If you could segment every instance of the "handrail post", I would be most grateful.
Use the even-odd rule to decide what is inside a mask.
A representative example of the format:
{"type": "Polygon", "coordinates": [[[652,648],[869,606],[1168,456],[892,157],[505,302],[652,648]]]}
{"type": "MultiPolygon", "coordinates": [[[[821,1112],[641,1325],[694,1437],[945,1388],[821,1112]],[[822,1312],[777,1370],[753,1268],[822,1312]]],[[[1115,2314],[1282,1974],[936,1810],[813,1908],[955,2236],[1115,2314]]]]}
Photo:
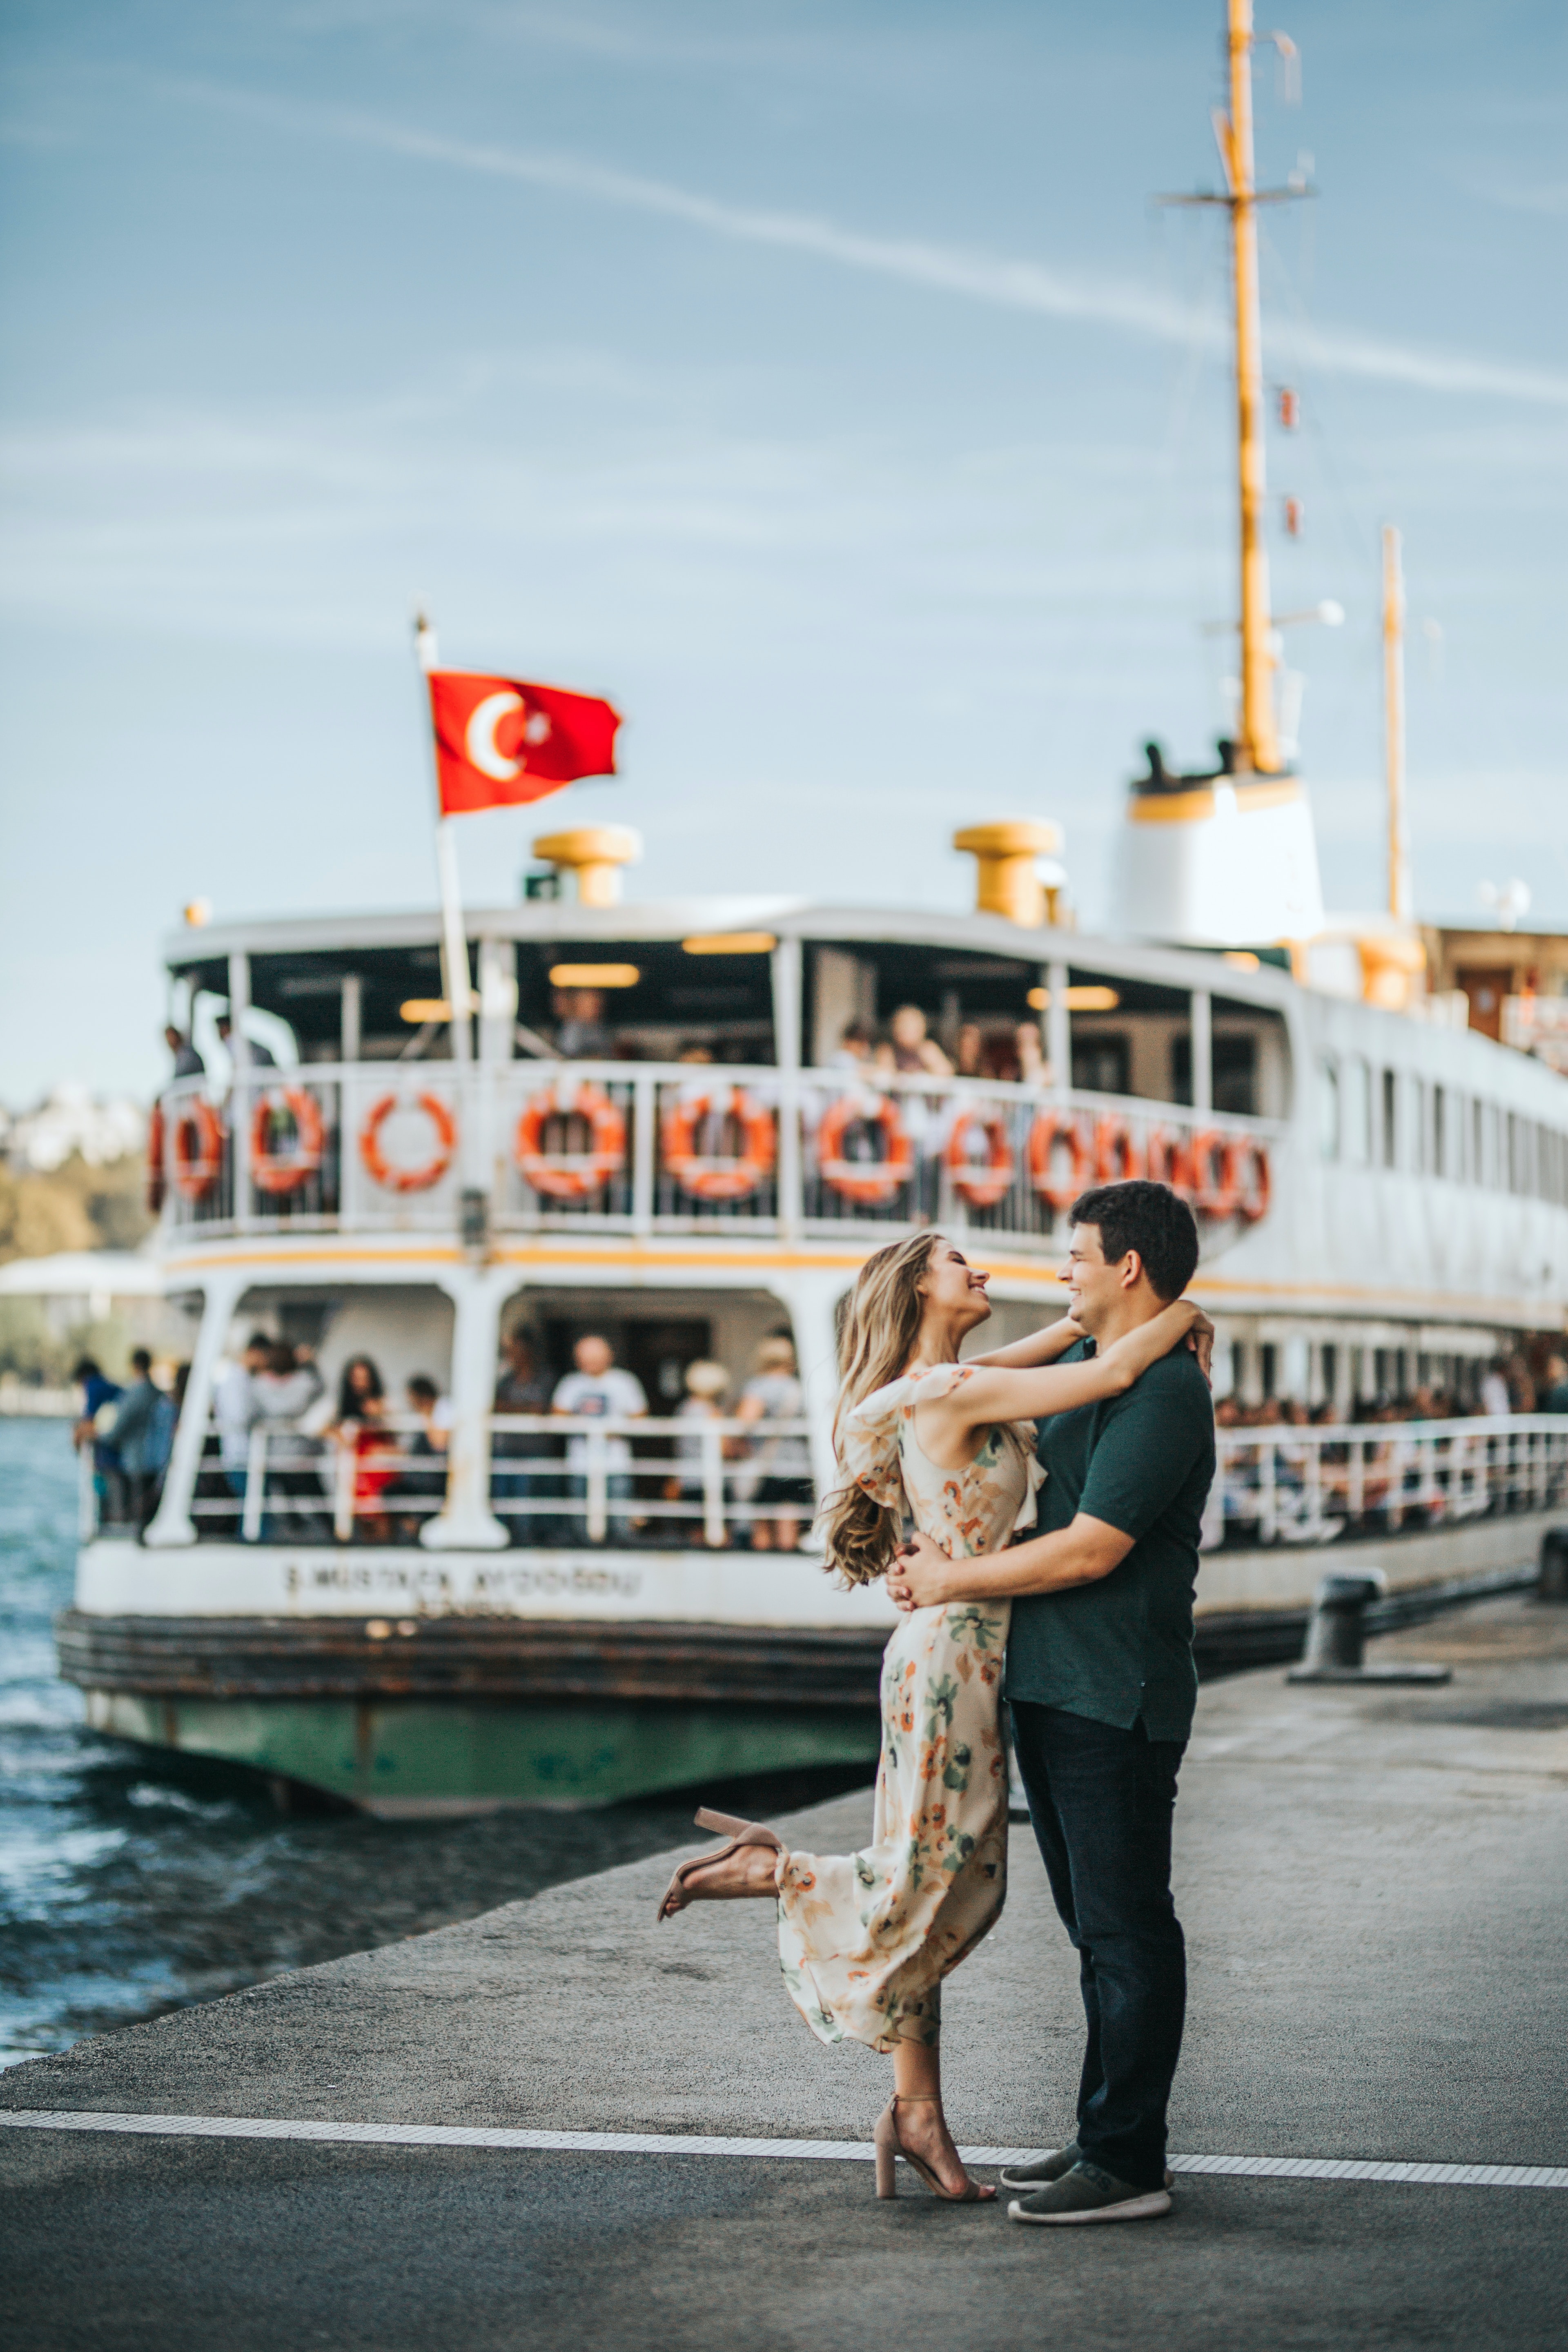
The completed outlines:
{"type": "Polygon", "coordinates": [[[352,1541],[353,1533],[356,1453],[354,1445],[340,1438],[338,1442],[333,1486],[333,1528],[335,1539],[342,1544],[352,1541]]]}
{"type": "Polygon", "coordinates": [[[605,1431],[596,1424],[585,1433],[586,1537],[590,1542],[604,1542],[607,1533],[607,1468],[605,1431]]]}
{"type": "Polygon", "coordinates": [[[93,1443],[90,1438],[78,1449],[78,1538],[84,1544],[92,1540],[100,1531],[93,1443]]]}
{"type": "Polygon", "coordinates": [[[719,1425],[710,1423],[700,1430],[704,1513],[704,1539],[709,1548],[721,1549],[724,1542],[724,1507],[721,1450],[721,1431],[719,1425]]]}
{"type": "Polygon", "coordinates": [[[242,1540],[252,1543],[259,1540],[262,1528],[268,1436],[265,1425],[258,1423],[250,1430],[247,1448],[246,1488],[240,1531],[242,1540]]]}
{"type": "Polygon", "coordinates": [[[652,1073],[638,1073],[634,1081],[634,1106],[633,1222],[638,1234],[651,1233],[654,1218],[658,1108],[658,1079],[652,1073]]]}
{"type": "Polygon", "coordinates": [[[237,950],[228,957],[231,1081],[229,1099],[230,1125],[231,1219],[237,1232],[247,1229],[252,1216],[250,1132],[251,1110],[248,1045],[244,1034],[244,1019],[249,1009],[249,957],[237,950]]]}
{"type": "Polygon", "coordinates": [[[778,1096],[777,1216],[781,1234],[788,1240],[798,1236],[803,1212],[800,1067],[802,1059],[802,950],[798,938],[781,938],[772,953],[772,970],[775,1063],[780,1075],[778,1096]]]}

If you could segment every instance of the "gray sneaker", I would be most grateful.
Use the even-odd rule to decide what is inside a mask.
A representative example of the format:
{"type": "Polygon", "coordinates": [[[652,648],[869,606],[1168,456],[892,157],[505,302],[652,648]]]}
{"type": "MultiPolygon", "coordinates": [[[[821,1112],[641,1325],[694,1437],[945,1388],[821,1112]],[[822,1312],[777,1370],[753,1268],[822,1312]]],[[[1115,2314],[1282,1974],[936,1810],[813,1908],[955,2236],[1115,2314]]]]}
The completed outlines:
{"type": "Polygon", "coordinates": [[[1142,2191],[1080,2158],[1067,2173],[1030,2196],[1012,2201],[1007,2210],[1011,2221],[1047,2225],[1068,2225],[1133,2221],[1158,2217],[1172,2210],[1172,2199],[1167,2188],[1142,2191]]]}
{"type": "MultiPolygon", "coordinates": [[[[1006,2188],[1035,2190],[1061,2179],[1085,2160],[1076,2137],[1062,2147],[1047,2151],[1037,2160],[1000,2170],[999,2180],[1006,2188]]],[[[1168,2190],[1174,2186],[1174,2175],[1168,2168],[1164,2173],[1164,2185],[1168,2190]]]]}
{"type": "Polygon", "coordinates": [[[1000,2184],[1011,2189],[1035,2190],[1056,2181],[1074,2168],[1082,2158],[1076,2137],[1062,2147],[1047,2151],[1037,2159],[1002,2169],[999,2175],[1000,2184]]]}

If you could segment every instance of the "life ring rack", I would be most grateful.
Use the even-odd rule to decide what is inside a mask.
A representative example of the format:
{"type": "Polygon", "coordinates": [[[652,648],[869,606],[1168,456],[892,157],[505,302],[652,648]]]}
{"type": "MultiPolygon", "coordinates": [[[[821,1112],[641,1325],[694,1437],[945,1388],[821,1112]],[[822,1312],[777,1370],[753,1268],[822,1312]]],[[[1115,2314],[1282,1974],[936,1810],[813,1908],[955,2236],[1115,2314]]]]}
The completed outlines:
{"type": "Polygon", "coordinates": [[[683,1096],[665,1113],[661,1125],[662,1163],[681,1189],[698,1200],[715,1202],[751,1198],[773,1172],[778,1150],[773,1114],[742,1087],[683,1096]],[[696,1149],[704,1121],[713,1115],[732,1117],[742,1128],[742,1150],[735,1158],[704,1155],[696,1149]]]}
{"type": "Polygon", "coordinates": [[[515,1133],[514,1156],[519,1171],[532,1189],[545,1198],[581,1202],[595,1198],[626,1164],[626,1125],[625,1115],[602,1087],[589,1081],[563,1081],[542,1088],[526,1100],[515,1133]],[[547,1123],[553,1118],[574,1115],[585,1119],[590,1131],[590,1150],[584,1154],[549,1153],[543,1149],[547,1123]]]}
{"type": "Polygon", "coordinates": [[[841,1197],[858,1205],[885,1205],[892,1202],[910,1181],[914,1161],[912,1139],[892,1096],[848,1092],[841,1096],[823,1112],[816,1131],[817,1163],[824,1181],[841,1197]],[[881,1128],[883,1158],[877,1161],[850,1161],[842,1156],[847,1129],[858,1124],[881,1128]]]}
{"type": "Polygon", "coordinates": [[[421,1091],[412,1097],[413,1104],[429,1119],[436,1134],[436,1150],[426,1162],[410,1169],[389,1162],[381,1148],[381,1131],[386,1120],[406,1097],[391,1091],[377,1099],[367,1115],[358,1139],[362,1161],[374,1182],[383,1189],[403,1194],[428,1190],[439,1181],[450,1167],[457,1147],[457,1124],[449,1107],[432,1092],[421,1091]]]}

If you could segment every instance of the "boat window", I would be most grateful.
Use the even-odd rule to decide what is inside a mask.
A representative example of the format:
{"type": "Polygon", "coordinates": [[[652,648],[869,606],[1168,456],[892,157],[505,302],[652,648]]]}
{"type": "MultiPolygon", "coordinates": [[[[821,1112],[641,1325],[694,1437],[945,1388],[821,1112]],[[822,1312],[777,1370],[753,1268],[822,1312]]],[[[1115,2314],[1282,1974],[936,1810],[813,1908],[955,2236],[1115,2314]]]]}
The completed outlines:
{"type": "Polygon", "coordinates": [[[1072,1087],[1078,1090],[1121,1096],[1129,1094],[1130,1049],[1128,1036],[1120,1033],[1103,1033],[1073,1038],[1071,1054],[1072,1087]]]}
{"type": "Polygon", "coordinates": [[[1382,1072],[1381,1133],[1381,1158],[1384,1168],[1392,1169],[1398,1165],[1398,1127],[1397,1117],[1398,1098],[1397,1074],[1389,1068],[1382,1072]]]}
{"type": "Polygon", "coordinates": [[[1444,1087],[1434,1085],[1432,1091],[1432,1161],[1434,1172],[1442,1177],[1453,1172],[1448,1164],[1452,1149],[1449,1138],[1448,1098],[1444,1087]]]}
{"type": "Polygon", "coordinates": [[[1341,1106],[1340,1076],[1338,1066],[1332,1060],[1325,1057],[1319,1064],[1319,1132],[1321,1155],[1327,1160],[1337,1160],[1341,1149],[1341,1106]]]}
{"type": "Polygon", "coordinates": [[[1412,1100],[1415,1169],[1422,1173],[1430,1172],[1432,1164],[1429,1106],[1430,1089],[1426,1080],[1416,1078],[1412,1081],[1412,1100]]]}
{"type": "Polygon", "coordinates": [[[1484,1185],[1487,1180],[1485,1144],[1485,1107],[1479,1098],[1472,1098],[1470,1128],[1470,1180],[1479,1186],[1484,1185]]]}
{"type": "Polygon", "coordinates": [[[1365,1166],[1371,1159],[1371,1072],[1363,1056],[1347,1056],[1341,1068],[1342,1124],[1344,1157],[1352,1164],[1365,1166]]]}

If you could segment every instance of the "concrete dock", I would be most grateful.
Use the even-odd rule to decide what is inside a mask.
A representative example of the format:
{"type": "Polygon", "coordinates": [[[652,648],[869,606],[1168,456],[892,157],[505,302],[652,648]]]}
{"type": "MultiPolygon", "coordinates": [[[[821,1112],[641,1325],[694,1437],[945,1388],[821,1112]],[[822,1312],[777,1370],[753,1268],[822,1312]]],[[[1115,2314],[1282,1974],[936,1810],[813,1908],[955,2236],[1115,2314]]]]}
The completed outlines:
{"type": "MultiPolygon", "coordinates": [[[[1097,2347],[1561,2347],[1568,2315],[1568,1612],[1510,1598],[1372,1646],[1454,1666],[1443,1687],[1289,1687],[1276,1669],[1205,1688],[1177,1810],[1178,1899],[1188,1932],[1194,1997],[1173,2118],[1173,2149],[1191,2160],[1314,2158],[1330,2178],[1182,2168],[1173,2214],[1160,2223],[1068,2232],[1018,2230],[995,2208],[943,2209],[907,2177],[898,2203],[879,2206],[864,2158],[722,2148],[721,2141],[865,2144],[889,2084],[885,2060],[814,2042],[780,1990],[767,1906],[700,1906],[664,1927],[653,1918],[668,1857],[580,1880],[468,1922],[93,2041],[0,2077],[0,2163],[8,2210],[0,2284],[14,2352],[110,2352],[156,2340],[163,2352],[283,2352],[283,2347],[747,2347],[822,2352],[900,2339],[967,2351],[1060,2339],[1097,2347]],[[536,2134],[544,2145],[388,2144],[331,2134],[352,2125],[536,2134]],[[694,2137],[700,2150],[584,2147],[574,2135],[694,2137]],[[226,2137],[238,2120],[322,2137],[226,2137]],[[1446,2181],[1386,2177],[1403,2165],[1456,2167],[1446,2181]]],[[[1005,1917],[947,1988],[949,2116],[967,2148],[1043,2147],[1070,2131],[1081,2029],[1075,1975],[1026,1827],[1016,1828],[1005,1917]]],[[[841,1851],[866,1834],[870,1804],[858,1794],[785,1823],[793,1844],[841,1851]]]]}

